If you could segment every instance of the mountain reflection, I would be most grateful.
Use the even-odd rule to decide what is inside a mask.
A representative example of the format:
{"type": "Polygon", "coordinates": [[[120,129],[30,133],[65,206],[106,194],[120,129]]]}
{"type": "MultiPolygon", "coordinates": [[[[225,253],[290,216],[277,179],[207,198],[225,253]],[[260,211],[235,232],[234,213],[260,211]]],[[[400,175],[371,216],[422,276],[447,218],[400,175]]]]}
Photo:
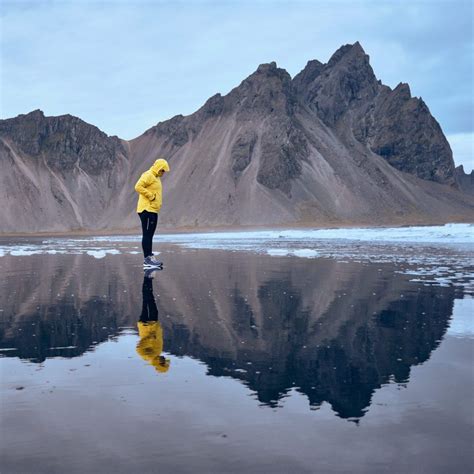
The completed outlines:
{"type": "Polygon", "coordinates": [[[155,276],[153,293],[152,280],[145,279],[133,256],[111,257],[98,262],[86,256],[31,256],[23,262],[31,267],[23,273],[15,273],[15,257],[3,256],[3,267],[7,277],[1,287],[3,305],[0,328],[0,355],[40,362],[55,356],[76,357],[103,341],[119,336],[121,327],[138,327],[137,353],[161,372],[168,370],[169,362],[162,354],[163,350],[176,356],[190,356],[207,363],[209,375],[232,377],[241,381],[254,391],[261,404],[277,407],[284,396],[293,389],[305,394],[314,409],[326,400],[342,418],[361,418],[369,405],[374,390],[387,382],[407,383],[412,366],[426,361],[445,333],[453,309],[454,291],[451,287],[432,287],[410,282],[388,265],[341,264],[331,260],[310,260],[203,251],[174,253],[169,268],[155,276]],[[41,280],[34,275],[37,267],[42,269],[41,280]]]}

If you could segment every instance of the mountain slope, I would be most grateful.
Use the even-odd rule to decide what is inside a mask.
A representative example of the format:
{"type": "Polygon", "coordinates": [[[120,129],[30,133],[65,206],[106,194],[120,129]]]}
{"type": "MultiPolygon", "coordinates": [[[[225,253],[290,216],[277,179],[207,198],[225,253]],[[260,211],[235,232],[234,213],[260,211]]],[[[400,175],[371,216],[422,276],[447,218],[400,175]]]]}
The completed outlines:
{"type": "Polygon", "coordinates": [[[124,229],[138,226],[135,213],[136,198],[133,186],[139,175],[160,155],[170,160],[171,172],[163,178],[164,203],[159,226],[177,227],[214,226],[381,224],[423,223],[474,220],[473,196],[460,189],[449,145],[438,124],[421,99],[411,97],[408,86],[402,83],[393,90],[378,81],[360,44],[342,46],[325,65],[313,60],[294,78],[274,63],[260,65],[256,71],[225,96],[214,95],[196,112],[186,117],[179,115],[156,125],[137,138],[128,142],[106,135],[95,127],[71,116],[46,117],[39,111],[0,122],[0,145],[2,200],[5,204],[0,212],[0,232],[65,231],[75,229],[124,229]]]}
{"type": "Polygon", "coordinates": [[[225,97],[216,95],[194,114],[158,124],[130,143],[133,159],[150,162],[156,154],[170,158],[172,170],[165,182],[166,200],[161,222],[175,226],[194,225],[244,225],[304,223],[386,223],[446,221],[473,217],[472,200],[458,191],[454,182],[454,165],[450,148],[439,126],[420,100],[407,98],[407,89],[403,86],[391,91],[376,80],[360,44],[340,48],[326,65],[313,61],[293,80],[273,63],[262,66],[225,97]],[[411,108],[420,109],[417,115],[410,115],[411,108]],[[395,111],[399,102],[399,123],[395,111]],[[372,125],[363,126],[363,118],[372,125]]]}
{"type": "Polygon", "coordinates": [[[93,229],[120,219],[119,207],[128,206],[128,202],[134,197],[128,186],[130,163],[128,156],[128,145],[116,137],[109,137],[97,128],[69,115],[57,117],[45,117],[41,110],[24,115],[12,119],[0,121],[0,153],[2,169],[1,178],[2,207],[0,229],[5,232],[63,231],[79,229],[93,229]]]}

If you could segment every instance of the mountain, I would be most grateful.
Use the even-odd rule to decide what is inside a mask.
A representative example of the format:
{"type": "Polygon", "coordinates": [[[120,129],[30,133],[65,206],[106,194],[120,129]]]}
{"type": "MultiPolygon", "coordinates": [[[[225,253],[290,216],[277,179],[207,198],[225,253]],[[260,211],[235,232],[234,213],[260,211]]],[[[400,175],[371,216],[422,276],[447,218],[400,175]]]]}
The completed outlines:
{"type": "Polygon", "coordinates": [[[1,182],[2,203],[0,231],[7,232],[63,231],[79,229],[96,229],[121,220],[123,207],[130,208],[129,203],[134,197],[134,191],[128,184],[131,163],[127,143],[116,137],[109,137],[97,128],[69,115],[57,117],[46,117],[39,110],[0,122],[0,157],[2,165],[1,182]]]}
{"type": "Polygon", "coordinates": [[[455,168],[455,178],[458,185],[459,189],[474,196],[474,170],[469,174],[465,173],[463,165],[461,165],[455,168]]]}
{"type": "Polygon", "coordinates": [[[160,218],[160,227],[179,227],[294,225],[399,224],[474,220],[474,201],[457,177],[450,147],[439,125],[422,99],[412,97],[407,84],[400,84],[393,90],[377,80],[360,43],[340,47],[326,64],[313,60],[294,78],[274,63],[260,65],[257,70],[226,95],[215,94],[198,111],[188,116],[178,115],[147,130],[143,135],[129,141],[107,136],[95,127],[71,116],[46,117],[39,111],[0,121],[0,155],[2,162],[2,189],[1,232],[17,232],[118,229],[137,227],[134,184],[141,172],[149,167],[158,155],[169,159],[171,171],[164,179],[164,205],[160,218]]]}

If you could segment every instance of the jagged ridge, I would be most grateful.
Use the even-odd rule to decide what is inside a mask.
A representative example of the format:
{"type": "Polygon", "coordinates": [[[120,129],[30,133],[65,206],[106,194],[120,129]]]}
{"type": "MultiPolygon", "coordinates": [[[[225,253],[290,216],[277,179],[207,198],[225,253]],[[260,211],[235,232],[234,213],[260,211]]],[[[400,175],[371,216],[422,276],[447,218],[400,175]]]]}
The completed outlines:
{"type": "Polygon", "coordinates": [[[313,60],[294,78],[274,63],[264,64],[227,95],[215,94],[198,111],[188,116],[180,115],[158,124],[130,142],[107,136],[95,127],[71,116],[46,117],[39,111],[0,122],[0,153],[7,166],[3,175],[8,204],[3,211],[1,231],[19,231],[128,228],[137,226],[133,185],[139,174],[159,155],[167,156],[173,170],[165,179],[165,202],[160,221],[163,226],[267,225],[290,224],[321,225],[351,223],[378,223],[443,222],[455,220],[473,220],[473,201],[455,174],[452,153],[439,125],[421,99],[411,97],[408,85],[402,83],[393,90],[378,81],[360,44],[341,46],[326,64],[313,60]],[[12,217],[19,214],[28,216],[24,223],[12,217]]]}

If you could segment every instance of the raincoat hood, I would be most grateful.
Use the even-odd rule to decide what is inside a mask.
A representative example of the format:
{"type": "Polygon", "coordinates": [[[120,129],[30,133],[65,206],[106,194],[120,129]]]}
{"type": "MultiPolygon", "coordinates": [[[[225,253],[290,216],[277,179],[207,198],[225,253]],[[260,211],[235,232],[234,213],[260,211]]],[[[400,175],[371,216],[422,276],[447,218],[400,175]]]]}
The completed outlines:
{"type": "Polygon", "coordinates": [[[159,171],[163,169],[165,172],[169,172],[170,170],[168,162],[165,159],[161,158],[157,159],[150,169],[155,175],[157,175],[159,171]]]}

